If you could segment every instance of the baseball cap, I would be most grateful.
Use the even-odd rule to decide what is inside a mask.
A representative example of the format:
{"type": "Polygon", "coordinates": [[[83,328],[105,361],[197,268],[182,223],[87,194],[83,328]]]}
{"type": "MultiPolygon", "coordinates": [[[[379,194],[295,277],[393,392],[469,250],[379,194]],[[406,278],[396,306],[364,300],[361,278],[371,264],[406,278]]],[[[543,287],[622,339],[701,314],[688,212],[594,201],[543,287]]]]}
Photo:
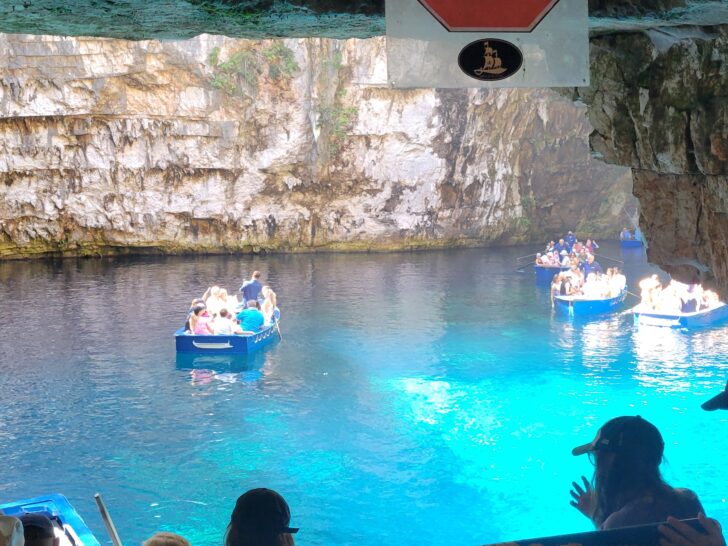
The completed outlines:
{"type": "Polygon", "coordinates": [[[289,527],[291,515],[289,507],[283,497],[275,491],[265,488],[257,488],[249,491],[240,496],[237,501],[231,517],[231,525],[239,527],[249,532],[282,534],[287,533],[293,534],[298,532],[299,528],[293,528],[289,527]]]}
{"type": "Polygon", "coordinates": [[[36,535],[45,538],[51,538],[55,537],[54,527],[52,522],[46,515],[39,513],[30,512],[19,515],[20,520],[22,523],[26,536],[28,529],[32,528],[36,529],[36,535]]]}
{"type": "Polygon", "coordinates": [[[590,452],[601,451],[610,451],[614,452],[625,451],[633,452],[640,451],[657,461],[661,460],[664,449],[664,442],[658,429],[653,425],[639,416],[623,416],[611,419],[600,428],[595,437],[591,442],[574,448],[571,453],[575,456],[590,452]]]}
{"type": "Polygon", "coordinates": [[[717,409],[728,409],[728,384],[727,382],[725,390],[712,398],[701,405],[702,409],[709,411],[713,411],[717,409]]]}

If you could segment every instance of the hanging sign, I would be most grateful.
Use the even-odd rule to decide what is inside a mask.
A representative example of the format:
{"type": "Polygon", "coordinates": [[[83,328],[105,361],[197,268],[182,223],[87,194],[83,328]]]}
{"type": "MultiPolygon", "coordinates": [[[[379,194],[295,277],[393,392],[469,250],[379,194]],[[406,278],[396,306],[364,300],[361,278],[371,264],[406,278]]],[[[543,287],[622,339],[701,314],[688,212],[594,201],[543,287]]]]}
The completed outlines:
{"type": "Polygon", "coordinates": [[[581,0],[386,0],[388,74],[390,85],[403,88],[422,87],[571,87],[589,85],[589,73],[587,1],[581,0]]]}

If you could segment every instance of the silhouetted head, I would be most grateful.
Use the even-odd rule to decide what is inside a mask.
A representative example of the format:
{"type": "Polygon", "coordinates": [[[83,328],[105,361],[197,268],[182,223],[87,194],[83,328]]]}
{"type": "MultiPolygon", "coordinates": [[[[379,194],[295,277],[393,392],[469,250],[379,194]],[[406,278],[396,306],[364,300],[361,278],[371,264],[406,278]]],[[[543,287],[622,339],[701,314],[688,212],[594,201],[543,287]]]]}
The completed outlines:
{"type": "Polygon", "coordinates": [[[183,537],[177,534],[168,532],[158,532],[142,543],[142,546],[191,546],[189,541],[183,537]]]}
{"type": "Polygon", "coordinates": [[[272,490],[264,488],[258,488],[249,491],[239,497],[232,513],[225,540],[225,546],[290,546],[294,544],[292,534],[297,533],[299,529],[289,527],[291,515],[289,507],[281,495],[272,490]]]}
{"type": "Polygon", "coordinates": [[[26,513],[19,518],[23,525],[25,544],[27,546],[58,546],[59,540],[55,535],[53,523],[47,516],[39,513],[26,513]]]}

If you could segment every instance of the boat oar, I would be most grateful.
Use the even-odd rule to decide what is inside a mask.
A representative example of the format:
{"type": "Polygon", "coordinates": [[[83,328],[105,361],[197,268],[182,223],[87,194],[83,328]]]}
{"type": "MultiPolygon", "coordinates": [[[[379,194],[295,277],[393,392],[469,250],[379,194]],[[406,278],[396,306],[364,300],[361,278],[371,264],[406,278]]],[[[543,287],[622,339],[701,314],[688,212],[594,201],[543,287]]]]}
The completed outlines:
{"type": "Polygon", "coordinates": [[[534,253],[529,255],[516,258],[517,261],[520,260],[527,258],[533,257],[537,255],[537,253],[534,253]]]}
{"type": "Polygon", "coordinates": [[[620,260],[609,257],[604,255],[598,254],[595,253],[594,256],[609,260],[613,261],[617,263],[624,264],[624,262],[620,260]]]}
{"type": "Polygon", "coordinates": [[[123,546],[114,524],[99,493],[95,493],[94,498],[108,533],[114,546],[123,546]]]}
{"type": "Polygon", "coordinates": [[[277,332],[281,341],[283,341],[282,333],[281,332],[278,319],[276,318],[274,319],[277,332]]]}

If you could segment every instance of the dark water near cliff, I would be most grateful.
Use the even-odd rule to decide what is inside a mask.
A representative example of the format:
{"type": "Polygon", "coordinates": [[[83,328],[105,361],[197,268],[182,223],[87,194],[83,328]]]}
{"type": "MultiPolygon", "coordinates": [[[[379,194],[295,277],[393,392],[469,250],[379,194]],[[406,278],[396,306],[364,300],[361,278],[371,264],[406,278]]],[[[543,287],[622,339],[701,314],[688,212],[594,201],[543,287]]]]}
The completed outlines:
{"type": "MultiPolygon", "coordinates": [[[[656,423],[665,435],[668,480],[697,490],[708,512],[728,522],[723,456],[728,448],[728,418],[700,411],[699,402],[723,387],[728,371],[728,327],[691,332],[633,328],[629,316],[618,315],[596,322],[570,323],[553,316],[545,293],[536,287],[531,275],[514,273],[513,259],[529,249],[491,249],[402,254],[187,258],[0,263],[0,296],[7,306],[0,337],[0,455],[0,502],[55,491],[65,493],[101,539],[106,537],[91,498],[95,490],[103,493],[126,543],[137,543],[158,529],[179,531],[197,546],[219,544],[237,494],[261,484],[280,490],[290,502],[300,544],[471,544],[589,529],[588,522],[568,505],[570,480],[590,471],[588,461],[570,456],[570,448],[591,438],[602,421],[619,414],[640,414],[656,423]],[[256,267],[278,292],[285,340],[249,360],[176,359],[171,333],[181,322],[190,299],[214,282],[233,289],[256,267]],[[193,378],[191,368],[212,369],[216,374],[193,378]]],[[[625,257],[629,282],[650,270],[639,253],[625,257]]],[[[617,247],[602,248],[605,255],[620,256],[617,247]]]]}

